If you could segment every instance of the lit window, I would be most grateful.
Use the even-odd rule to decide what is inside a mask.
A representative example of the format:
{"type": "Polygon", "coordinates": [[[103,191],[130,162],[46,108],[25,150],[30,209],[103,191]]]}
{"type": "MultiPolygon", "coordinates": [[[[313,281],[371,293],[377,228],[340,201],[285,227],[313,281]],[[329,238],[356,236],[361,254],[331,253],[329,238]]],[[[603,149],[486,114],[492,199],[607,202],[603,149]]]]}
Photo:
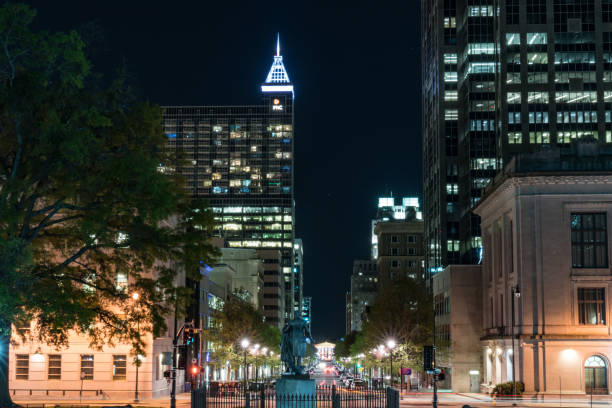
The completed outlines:
{"type": "Polygon", "coordinates": [[[607,225],[605,213],[572,213],[571,218],[572,264],[574,268],[607,268],[608,264],[607,256],[607,225]]]}
{"type": "Polygon", "coordinates": [[[549,144],[550,142],[550,133],[548,132],[529,132],[530,142],[532,144],[549,144]]]}
{"type": "Polygon", "coordinates": [[[521,102],[521,93],[519,92],[508,92],[507,95],[507,102],[510,104],[520,104],[521,102]]]}
{"type": "Polygon", "coordinates": [[[507,33],[506,36],[506,43],[508,46],[513,45],[520,45],[520,34],[518,33],[507,33]]]}
{"type": "Polygon", "coordinates": [[[128,284],[128,277],[126,273],[124,272],[118,272],[115,278],[115,282],[116,290],[123,293],[127,292],[128,284]]]}
{"type": "Polygon", "coordinates": [[[447,64],[457,64],[458,60],[457,59],[457,54],[444,54],[444,63],[447,64]]]}
{"type": "Polygon", "coordinates": [[[592,325],[604,325],[606,320],[605,295],[605,288],[578,288],[577,293],[579,324],[592,325]]]}
{"type": "Polygon", "coordinates": [[[447,101],[457,101],[458,99],[458,92],[456,91],[446,90],[444,93],[444,100],[447,101]]]}
{"type": "Polygon", "coordinates": [[[444,81],[447,82],[457,82],[458,78],[457,72],[444,72],[444,81]]]}
{"type": "Polygon", "coordinates": [[[508,135],[508,143],[511,144],[521,144],[522,142],[522,133],[520,132],[509,132],[508,135]]]}
{"type": "Polygon", "coordinates": [[[61,380],[61,354],[52,354],[48,356],[48,380],[61,380]]]}
{"type": "Polygon", "coordinates": [[[16,380],[29,380],[29,354],[16,354],[16,380]]]}
{"type": "Polygon", "coordinates": [[[546,45],[547,43],[547,33],[527,33],[527,44],[530,45],[546,45]]]}
{"type": "Polygon", "coordinates": [[[445,110],[445,120],[458,120],[458,110],[454,109],[456,110],[445,110]]]}
{"type": "Polygon", "coordinates": [[[81,370],[80,379],[85,380],[94,380],[94,355],[81,355],[81,370]]]}
{"type": "Polygon", "coordinates": [[[113,355],[113,380],[125,380],[126,378],[127,360],[126,355],[113,355]]]}

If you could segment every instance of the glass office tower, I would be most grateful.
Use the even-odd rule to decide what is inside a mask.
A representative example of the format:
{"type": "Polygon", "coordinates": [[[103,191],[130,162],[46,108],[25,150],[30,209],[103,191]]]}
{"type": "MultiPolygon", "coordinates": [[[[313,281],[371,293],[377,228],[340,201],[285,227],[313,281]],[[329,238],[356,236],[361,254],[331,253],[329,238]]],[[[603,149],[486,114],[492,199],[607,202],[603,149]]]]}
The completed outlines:
{"type": "MultiPolygon", "coordinates": [[[[261,85],[262,104],[249,106],[166,106],[163,117],[163,129],[168,137],[168,148],[183,152],[187,160],[185,165],[176,169],[186,177],[186,187],[194,198],[203,198],[210,202],[218,229],[215,234],[225,237],[228,247],[266,249],[277,249],[281,251],[282,273],[290,288],[294,287],[292,270],[295,223],[294,210],[294,169],[293,86],[290,81],[277,45],[277,52],[265,83],[261,85]]],[[[285,305],[285,316],[292,317],[296,306],[291,302],[285,305]]]]}
{"type": "Polygon", "coordinates": [[[424,192],[424,209],[427,271],[432,274],[451,263],[479,263],[481,256],[480,220],[470,210],[480,199],[484,187],[516,153],[544,149],[552,145],[569,145],[574,139],[593,138],[602,144],[612,143],[612,0],[422,0],[422,80],[424,192]]]}

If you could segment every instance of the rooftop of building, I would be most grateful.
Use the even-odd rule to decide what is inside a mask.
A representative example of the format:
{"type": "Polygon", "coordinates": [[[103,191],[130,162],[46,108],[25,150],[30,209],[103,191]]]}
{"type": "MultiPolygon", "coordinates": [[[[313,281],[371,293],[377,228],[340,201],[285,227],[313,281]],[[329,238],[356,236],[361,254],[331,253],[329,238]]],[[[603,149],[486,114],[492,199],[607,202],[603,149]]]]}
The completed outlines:
{"type": "Polygon", "coordinates": [[[543,146],[539,151],[520,153],[514,156],[503,169],[485,189],[482,198],[476,206],[477,207],[501,185],[508,179],[517,177],[556,176],[612,175],[612,146],[600,144],[596,139],[591,137],[573,141],[570,145],[562,146],[543,146]]]}

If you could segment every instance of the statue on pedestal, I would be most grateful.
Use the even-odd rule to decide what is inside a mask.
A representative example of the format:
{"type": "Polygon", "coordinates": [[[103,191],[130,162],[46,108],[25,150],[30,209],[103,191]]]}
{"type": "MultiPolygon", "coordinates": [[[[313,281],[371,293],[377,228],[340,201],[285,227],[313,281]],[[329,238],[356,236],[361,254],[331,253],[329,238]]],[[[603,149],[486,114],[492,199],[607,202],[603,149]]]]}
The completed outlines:
{"type": "Polygon", "coordinates": [[[305,374],[302,364],[302,358],[306,356],[306,352],[307,344],[313,342],[308,326],[304,320],[300,318],[295,318],[286,324],[282,331],[281,352],[281,361],[284,363],[289,374],[295,376],[304,376],[305,374]]]}

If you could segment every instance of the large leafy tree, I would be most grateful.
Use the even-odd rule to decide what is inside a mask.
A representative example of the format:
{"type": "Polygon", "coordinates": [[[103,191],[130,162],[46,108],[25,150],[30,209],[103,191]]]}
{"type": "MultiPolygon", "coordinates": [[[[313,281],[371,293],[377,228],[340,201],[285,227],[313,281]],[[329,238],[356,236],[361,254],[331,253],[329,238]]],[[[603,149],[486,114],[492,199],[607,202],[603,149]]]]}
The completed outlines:
{"type": "Polygon", "coordinates": [[[422,360],[422,346],[432,342],[433,317],[433,304],[426,288],[421,282],[405,277],[400,277],[382,284],[361,331],[352,338],[349,348],[351,356],[363,354],[363,362],[366,367],[372,367],[387,364],[389,357],[388,352],[375,351],[381,345],[385,345],[390,338],[396,341],[397,345],[394,351],[394,363],[398,367],[419,367],[422,360]]]}
{"type": "Polygon", "coordinates": [[[229,362],[231,367],[238,367],[244,363],[245,350],[241,346],[241,341],[246,338],[251,346],[258,343],[261,349],[266,348],[275,355],[268,354],[266,356],[259,354],[254,354],[247,350],[246,354],[247,364],[266,365],[275,366],[279,364],[279,358],[281,334],[277,327],[266,323],[263,315],[256,310],[250,303],[244,300],[241,293],[237,292],[228,298],[221,309],[213,312],[212,317],[213,324],[204,333],[204,337],[212,340],[214,344],[213,357],[214,364],[219,368],[229,362]]]}
{"type": "Polygon", "coordinates": [[[174,307],[183,310],[189,299],[189,290],[176,285],[179,271],[197,280],[200,261],[209,262],[214,250],[206,239],[212,223],[211,214],[202,203],[191,201],[184,191],[183,182],[173,170],[179,163],[164,151],[165,138],[161,130],[161,110],[156,106],[134,102],[120,79],[105,87],[94,84],[90,63],[84,55],[84,44],[75,32],[65,33],[34,32],[29,27],[36,13],[26,5],[9,3],[0,8],[0,406],[11,406],[7,378],[8,344],[13,328],[33,327],[26,332],[36,340],[60,346],[65,345],[71,330],[90,336],[92,347],[115,342],[132,342],[135,353],[142,353],[144,332],[160,335],[165,329],[165,317],[174,307]],[[132,299],[132,293],[138,293],[138,301],[132,299]],[[127,284],[116,279],[126,276],[127,284]]]}

